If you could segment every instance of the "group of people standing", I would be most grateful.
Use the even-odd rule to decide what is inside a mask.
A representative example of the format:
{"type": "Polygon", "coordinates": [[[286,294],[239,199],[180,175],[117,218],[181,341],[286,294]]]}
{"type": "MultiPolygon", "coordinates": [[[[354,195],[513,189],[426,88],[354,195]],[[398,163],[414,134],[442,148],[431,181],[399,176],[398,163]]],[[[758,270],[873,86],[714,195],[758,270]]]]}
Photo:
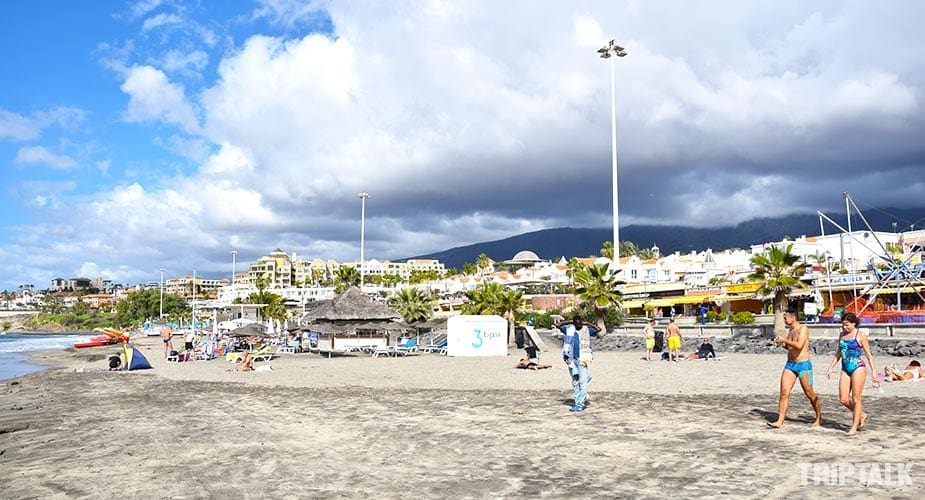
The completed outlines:
{"type": "MultiPolygon", "coordinates": [[[[860,319],[853,313],[847,313],[842,318],[837,350],[826,370],[826,377],[832,379],[835,367],[839,365],[839,402],[852,412],[852,422],[847,435],[855,435],[866,423],[869,415],[863,411],[862,395],[869,375],[874,388],[881,386],[866,332],[859,329],[860,319]]],[[[821,426],[821,403],[813,387],[813,370],[810,355],[809,328],[799,322],[797,310],[788,309],[783,316],[788,329],[786,334],[775,337],[774,343],[787,350],[787,361],[781,373],[778,419],[767,424],[771,427],[779,428],[783,427],[788,409],[790,393],[798,380],[816,415],[812,426],[821,426]]],[[[573,319],[554,325],[564,333],[562,352],[563,360],[567,365],[572,382],[574,403],[570,411],[581,412],[589,405],[587,387],[591,379],[589,368],[593,359],[591,348],[591,338],[598,335],[598,328],[594,325],[584,322],[576,315],[573,319]]],[[[681,332],[672,317],[666,330],[666,337],[669,355],[673,361],[681,358],[681,332]]],[[[901,371],[895,369],[886,371],[892,380],[903,380],[925,377],[925,371],[916,361],[901,371]]],[[[655,319],[650,319],[644,330],[646,359],[651,361],[651,354],[655,347],[655,319]]],[[[715,357],[712,346],[705,338],[704,343],[709,349],[704,351],[704,357],[711,351],[715,357]]],[[[700,357],[700,351],[695,355],[700,357]]]]}

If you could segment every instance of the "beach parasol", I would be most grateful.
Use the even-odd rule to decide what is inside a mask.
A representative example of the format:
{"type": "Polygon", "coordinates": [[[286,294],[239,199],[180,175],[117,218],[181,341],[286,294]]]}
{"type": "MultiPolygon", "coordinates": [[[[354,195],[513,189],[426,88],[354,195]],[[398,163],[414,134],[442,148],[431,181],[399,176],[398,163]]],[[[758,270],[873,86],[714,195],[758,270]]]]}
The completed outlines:
{"type": "Polygon", "coordinates": [[[243,337],[260,336],[264,337],[268,336],[266,332],[266,327],[259,323],[251,323],[230,331],[227,335],[234,337],[243,337]]]}

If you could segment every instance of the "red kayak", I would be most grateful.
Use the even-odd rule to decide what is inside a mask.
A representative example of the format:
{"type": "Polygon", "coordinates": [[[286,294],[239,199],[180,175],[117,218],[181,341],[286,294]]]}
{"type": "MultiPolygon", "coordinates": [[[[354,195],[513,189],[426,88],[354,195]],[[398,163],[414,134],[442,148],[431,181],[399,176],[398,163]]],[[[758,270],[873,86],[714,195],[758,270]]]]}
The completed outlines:
{"type": "Polygon", "coordinates": [[[108,336],[103,335],[99,336],[93,337],[88,341],[73,344],[75,348],[83,348],[96,347],[114,344],[117,343],[117,340],[108,336]]]}

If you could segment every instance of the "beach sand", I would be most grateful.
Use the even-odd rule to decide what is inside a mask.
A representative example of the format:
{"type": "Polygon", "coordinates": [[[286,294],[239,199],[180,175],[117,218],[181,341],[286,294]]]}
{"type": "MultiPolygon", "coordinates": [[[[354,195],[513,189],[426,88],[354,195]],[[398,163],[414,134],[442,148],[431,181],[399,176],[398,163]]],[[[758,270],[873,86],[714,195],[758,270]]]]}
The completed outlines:
{"type": "Polygon", "coordinates": [[[676,496],[681,497],[917,497],[925,483],[922,412],[925,382],[884,383],[884,394],[867,386],[864,402],[871,419],[857,437],[845,436],[851,414],[837,403],[837,382],[823,377],[828,357],[816,359],[816,387],[823,401],[823,428],[811,429],[812,410],[797,386],[786,427],[776,431],[765,426],[776,417],[778,382],[785,355],[730,355],[720,361],[642,362],[642,353],[598,352],[592,367],[591,406],[581,414],[568,413],[571,397],[568,373],[555,350],[541,357],[554,368],[540,371],[514,370],[520,350],[505,358],[453,358],[428,353],[404,358],[337,357],[329,359],[313,354],[286,355],[268,362],[273,372],[229,372],[230,363],[220,360],[165,365],[157,339],[141,339],[139,345],[156,369],[130,373],[101,373],[109,347],[76,352],[46,351],[38,359],[58,367],[5,382],[0,395],[0,495],[4,498],[62,498],[125,495],[142,498],[286,498],[319,497],[427,498],[676,496]],[[825,467],[847,462],[854,464],[901,464],[912,484],[899,484],[905,476],[863,486],[853,474],[841,485],[815,484],[825,467]]]}

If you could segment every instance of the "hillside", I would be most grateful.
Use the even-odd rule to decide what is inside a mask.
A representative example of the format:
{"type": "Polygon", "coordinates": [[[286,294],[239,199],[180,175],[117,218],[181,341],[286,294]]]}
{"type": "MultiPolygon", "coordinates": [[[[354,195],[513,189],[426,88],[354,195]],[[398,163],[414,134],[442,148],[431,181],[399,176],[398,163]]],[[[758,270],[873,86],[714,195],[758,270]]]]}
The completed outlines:
{"type": "MultiPolygon", "coordinates": [[[[677,251],[686,252],[710,249],[748,248],[752,245],[781,240],[785,235],[793,238],[803,235],[818,235],[820,231],[819,219],[816,213],[775,218],[754,219],[734,226],[711,229],[680,226],[633,225],[621,227],[620,239],[624,241],[631,241],[642,248],[657,245],[663,255],[677,251]]],[[[561,257],[583,257],[598,254],[603,242],[612,239],[611,228],[566,228],[546,229],[522,234],[499,240],[467,245],[409,258],[439,259],[448,268],[461,268],[465,262],[474,262],[479,254],[484,253],[497,262],[512,258],[520,250],[531,250],[544,259],[557,259],[561,257]]],[[[893,231],[892,223],[898,221],[898,230],[909,229],[909,221],[920,221],[925,215],[925,208],[909,209],[889,209],[865,212],[865,216],[876,231],[893,231]]],[[[833,214],[828,217],[846,226],[845,213],[833,214]]],[[[856,216],[852,216],[852,229],[864,228],[863,222],[856,216]]],[[[826,223],[825,230],[827,234],[839,232],[833,225],[826,223]]]]}

